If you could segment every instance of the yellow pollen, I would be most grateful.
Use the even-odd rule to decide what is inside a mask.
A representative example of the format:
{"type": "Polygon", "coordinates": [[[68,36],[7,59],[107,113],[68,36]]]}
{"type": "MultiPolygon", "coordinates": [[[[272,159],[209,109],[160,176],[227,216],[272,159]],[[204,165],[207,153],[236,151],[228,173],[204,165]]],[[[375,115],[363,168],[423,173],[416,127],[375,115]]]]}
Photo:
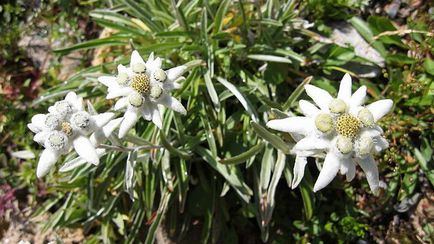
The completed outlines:
{"type": "Polygon", "coordinates": [[[348,114],[343,114],[337,118],[336,125],[336,129],[338,133],[339,134],[345,137],[350,138],[355,138],[359,132],[360,130],[361,125],[360,121],[356,118],[348,114]]]}
{"type": "Polygon", "coordinates": [[[136,74],[133,78],[131,83],[130,86],[139,93],[141,94],[145,94],[149,93],[150,89],[150,81],[149,77],[145,74],[136,74]]]}
{"type": "Polygon", "coordinates": [[[67,136],[71,136],[72,134],[72,128],[70,124],[71,123],[66,122],[62,122],[61,127],[61,131],[65,133],[67,136]]]}

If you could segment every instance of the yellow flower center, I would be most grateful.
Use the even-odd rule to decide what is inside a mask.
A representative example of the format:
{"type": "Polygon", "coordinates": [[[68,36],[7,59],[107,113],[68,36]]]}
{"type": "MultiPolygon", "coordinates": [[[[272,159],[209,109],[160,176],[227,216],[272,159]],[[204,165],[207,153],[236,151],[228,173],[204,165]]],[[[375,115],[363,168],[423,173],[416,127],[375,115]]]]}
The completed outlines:
{"type": "Polygon", "coordinates": [[[71,136],[73,134],[72,132],[72,128],[70,123],[66,122],[62,122],[61,127],[61,131],[67,135],[67,136],[71,136]]]}
{"type": "Polygon", "coordinates": [[[134,90],[141,94],[145,94],[149,93],[150,89],[150,81],[149,77],[145,74],[135,74],[130,85],[134,90]]]}
{"type": "Polygon", "coordinates": [[[360,130],[361,125],[360,121],[356,118],[348,114],[343,114],[337,118],[336,125],[336,129],[338,133],[339,134],[345,137],[350,138],[355,138],[359,132],[360,130]]]}

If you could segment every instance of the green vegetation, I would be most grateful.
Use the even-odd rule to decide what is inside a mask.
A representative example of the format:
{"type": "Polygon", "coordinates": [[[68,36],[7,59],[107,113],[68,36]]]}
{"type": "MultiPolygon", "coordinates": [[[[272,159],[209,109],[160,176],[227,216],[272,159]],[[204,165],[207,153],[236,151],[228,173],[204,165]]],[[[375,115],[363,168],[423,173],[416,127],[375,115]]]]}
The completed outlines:
{"type": "MultiPolygon", "coordinates": [[[[198,0],[188,1],[170,0],[156,1],[112,0],[108,1],[55,1],[34,6],[31,12],[25,3],[11,1],[0,6],[0,54],[0,80],[0,185],[6,185],[25,193],[29,198],[17,198],[21,208],[29,205],[33,210],[32,219],[50,212],[48,219],[39,223],[44,229],[81,228],[88,243],[151,242],[163,236],[176,242],[229,243],[254,243],[264,241],[275,243],[306,243],[399,240],[434,242],[434,230],[428,213],[416,210],[423,200],[432,203],[434,179],[433,151],[434,57],[434,13],[432,4],[422,3],[416,7],[402,2],[402,12],[393,18],[387,16],[387,5],[373,1],[229,1],[198,0]],[[131,50],[138,50],[145,59],[151,52],[163,59],[164,70],[195,60],[203,60],[202,65],[190,71],[180,89],[172,93],[187,109],[186,117],[167,109],[163,116],[163,130],[142,119],[124,140],[127,146],[161,145],[165,150],[137,150],[130,152],[111,152],[102,158],[99,166],[85,165],[66,173],[58,172],[61,162],[42,180],[37,179],[35,173],[37,158],[13,157],[13,151],[29,150],[38,156],[42,148],[32,141],[32,135],[26,126],[33,115],[45,111],[50,104],[63,98],[68,91],[74,91],[92,102],[99,112],[110,110],[115,100],[105,100],[106,88],[96,80],[101,74],[115,74],[117,64],[128,64],[131,50]],[[353,182],[346,182],[344,176],[339,176],[326,188],[316,193],[311,190],[319,171],[313,162],[308,163],[304,178],[298,188],[290,189],[293,176],[294,156],[288,153],[295,142],[288,134],[272,131],[264,126],[268,120],[284,116],[288,113],[299,114],[298,99],[307,98],[302,85],[311,83],[336,95],[339,82],[344,73],[352,74],[356,88],[366,84],[371,102],[383,98],[394,100],[393,112],[379,122],[391,146],[376,158],[380,172],[380,178],[388,187],[378,196],[373,195],[359,167],[353,182]],[[35,31],[29,21],[40,24],[43,30],[53,52],[47,67],[33,65],[26,49],[15,41],[35,31]],[[62,80],[62,71],[68,67],[61,60],[74,54],[79,57],[74,69],[62,80]],[[124,178],[129,165],[133,165],[133,187],[127,187],[124,178]],[[345,35],[345,29],[358,33],[365,44],[346,45],[358,37],[345,35]],[[409,215],[419,219],[418,226],[409,220],[409,215]],[[392,226],[397,217],[399,226],[392,226]]],[[[0,195],[0,217],[5,203],[0,195]]],[[[64,157],[62,163],[74,157],[64,157]]]]}

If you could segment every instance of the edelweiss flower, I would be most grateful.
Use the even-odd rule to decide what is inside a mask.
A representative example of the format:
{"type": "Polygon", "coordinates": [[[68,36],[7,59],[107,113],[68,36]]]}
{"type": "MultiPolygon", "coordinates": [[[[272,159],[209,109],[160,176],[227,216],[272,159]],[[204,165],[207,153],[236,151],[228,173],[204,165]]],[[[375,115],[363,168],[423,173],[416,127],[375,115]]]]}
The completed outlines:
{"type": "Polygon", "coordinates": [[[123,121],[119,130],[119,137],[122,138],[133,127],[140,117],[153,122],[157,127],[162,128],[162,122],[158,105],[163,105],[175,111],[185,115],[186,111],[182,104],[176,99],[171,96],[169,92],[180,87],[178,82],[185,78],[181,76],[189,67],[186,65],[179,66],[165,71],[161,69],[162,62],[160,58],[155,58],[152,52],[146,63],[142,58],[137,51],[133,51],[130,62],[130,66],[126,67],[122,65],[118,66],[118,76],[104,76],[97,78],[101,83],[108,87],[107,99],[112,99],[117,97],[121,97],[116,103],[114,109],[118,110],[126,108],[123,121]]]}
{"type": "Polygon", "coordinates": [[[392,100],[388,99],[378,101],[366,106],[362,106],[366,95],[366,87],[362,86],[353,95],[351,90],[352,84],[350,75],[346,74],[341,81],[337,98],[333,98],[327,91],[311,85],[306,85],[305,90],[317,106],[303,99],[298,103],[304,117],[293,117],[269,121],[266,125],[273,129],[290,133],[298,141],[292,150],[296,157],[294,168],[294,178],[292,184],[292,188],[296,187],[300,182],[304,174],[304,169],[307,162],[307,157],[319,157],[325,153],[325,160],[314,188],[315,192],[322,189],[330,183],[339,171],[346,176],[347,181],[351,181],[355,175],[355,167],[358,163],[365,173],[371,190],[376,193],[379,186],[379,175],[377,166],[371,154],[377,153],[388,147],[388,143],[382,135],[384,131],[375,123],[389,112],[393,104],[392,100]]]}
{"type": "Polygon", "coordinates": [[[97,131],[103,131],[103,127],[114,117],[114,113],[106,113],[91,115],[83,109],[83,99],[77,96],[73,91],[67,94],[64,100],[57,102],[48,108],[49,114],[38,114],[32,117],[31,123],[27,125],[31,131],[35,133],[34,140],[46,148],[42,153],[39,160],[37,170],[37,177],[41,177],[47,174],[50,169],[61,155],[68,153],[73,147],[80,157],[93,164],[99,164],[99,158],[95,148],[98,138],[95,137],[95,132],[102,133],[97,131]],[[88,138],[94,136],[93,142],[88,138]]]}

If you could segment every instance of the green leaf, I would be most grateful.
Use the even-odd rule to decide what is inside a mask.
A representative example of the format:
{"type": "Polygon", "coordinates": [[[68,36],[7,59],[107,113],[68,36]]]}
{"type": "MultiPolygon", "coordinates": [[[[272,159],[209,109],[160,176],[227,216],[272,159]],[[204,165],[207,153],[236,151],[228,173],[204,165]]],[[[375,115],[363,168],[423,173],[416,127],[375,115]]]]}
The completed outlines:
{"type": "Polygon", "coordinates": [[[290,95],[287,100],[282,107],[284,111],[285,110],[288,110],[304,91],[304,86],[307,84],[309,84],[313,77],[314,76],[310,76],[306,78],[305,78],[290,95]]]}
{"type": "Polygon", "coordinates": [[[234,166],[225,165],[221,164],[214,158],[209,150],[199,146],[194,149],[209,165],[220,173],[234,189],[243,200],[247,203],[250,201],[250,197],[253,193],[249,186],[244,182],[240,171],[234,166]]]}
{"type": "Polygon", "coordinates": [[[90,49],[102,46],[123,46],[128,44],[127,40],[128,39],[122,36],[112,36],[106,38],[96,39],[79,43],[79,44],[74,45],[69,47],[57,49],[54,50],[55,53],[66,54],[71,52],[74,51],[86,49],[90,49]]]}
{"type": "Polygon", "coordinates": [[[362,37],[376,49],[384,59],[387,55],[387,51],[381,42],[374,40],[374,36],[370,28],[369,29],[369,25],[360,18],[355,16],[356,17],[353,17],[349,20],[350,22],[356,30],[360,33],[362,37]]]}
{"type": "Polygon", "coordinates": [[[168,191],[165,191],[162,195],[160,200],[160,204],[158,208],[156,216],[151,225],[149,228],[146,238],[145,242],[146,244],[150,244],[154,243],[155,239],[156,232],[158,227],[161,223],[163,216],[167,209],[168,204],[172,194],[168,191]]]}
{"type": "Polygon", "coordinates": [[[229,6],[232,1],[228,0],[224,0],[222,1],[221,1],[218,9],[215,15],[214,22],[214,27],[213,32],[214,34],[219,32],[222,30],[223,24],[223,20],[229,6]]]}
{"type": "Polygon", "coordinates": [[[213,104],[217,111],[219,111],[220,107],[220,102],[216,91],[211,79],[210,71],[208,70],[204,75],[205,84],[209,95],[213,104]]]}
{"type": "Polygon", "coordinates": [[[251,119],[255,122],[259,121],[258,120],[256,111],[254,110],[252,105],[250,101],[231,83],[226,80],[226,79],[219,77],[217,77],[217,80],[227,88],[231,93],[235,95],[235,96],[240,102],[245,109],[251,117],[251,119]]]}
{"type": "Polygon", "coordinates": [[[284,142],[281,138],[271,133],[266,129],[257,123],[253,122],[250,123],[257,134],[265,140],[271,143],[275,148],[280,150],[286,154],[289,154],[291,147],[288,143],[284,142]]]}
{"type": "Polygon", "coordinates": [[[248,150],[245,152],[233,157],[226,159],[220,160],[219,162],[223,164],[232,165],[243,163],[257,154],[263,150],[264,144],[263,142],[259,142],[258,144],[252,147],[248,150]]]}
{"type": "Polygon", "coordinates": [[[267,62],[274,62],[283,63],[287,63],[289,64],[293,62],[290,59],[278,56],[271,55],[257,54],[251,54],[246,56],[251,59],[256,60],[267,62]]]}
{"type": "Polygon", "coordinates": [[[425,59],[424,64],[424,68],[427,73],[433,76],[434,76],[434,61],[430,58],[429,57],[425,59]]]}

